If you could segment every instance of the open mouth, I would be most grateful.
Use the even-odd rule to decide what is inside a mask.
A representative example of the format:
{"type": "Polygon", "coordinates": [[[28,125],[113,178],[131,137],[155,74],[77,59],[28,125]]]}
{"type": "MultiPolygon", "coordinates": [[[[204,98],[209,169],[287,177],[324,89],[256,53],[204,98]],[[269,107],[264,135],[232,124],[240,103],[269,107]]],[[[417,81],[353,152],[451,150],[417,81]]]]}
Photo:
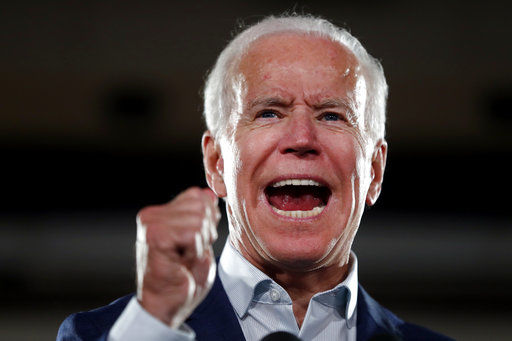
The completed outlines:
{"type": "Polygon", "coordinates": [[[305,218],[317,216],[323,211],[328,202],[331,192],[329,188],[316,181],[309,179],[289,179],[271,183],[265,190],[265,195],[273,210],[280,215],[295,218],[305,218]]]}

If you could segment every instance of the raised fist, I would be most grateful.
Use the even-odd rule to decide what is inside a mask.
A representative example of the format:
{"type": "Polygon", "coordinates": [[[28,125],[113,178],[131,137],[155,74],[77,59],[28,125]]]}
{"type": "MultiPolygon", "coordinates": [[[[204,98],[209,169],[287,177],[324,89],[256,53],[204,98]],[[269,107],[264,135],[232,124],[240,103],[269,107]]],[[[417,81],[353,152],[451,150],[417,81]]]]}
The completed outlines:
{"type": "Polygon", "coordinates": [[[220,218],[220,213],[217,204],[217,198],[211,190],[194,187],[183,192],[170,202],[162,205],[149,206],[141,210],[137,216],[137,236],[136,247],[137,269],[137,297],[139,302],[145,310],[169,326],[176,328],[182,324],[195,308],[204,298],[212,286],[216,268],[212,246],[217,237],[217,225],[220,218]]]}

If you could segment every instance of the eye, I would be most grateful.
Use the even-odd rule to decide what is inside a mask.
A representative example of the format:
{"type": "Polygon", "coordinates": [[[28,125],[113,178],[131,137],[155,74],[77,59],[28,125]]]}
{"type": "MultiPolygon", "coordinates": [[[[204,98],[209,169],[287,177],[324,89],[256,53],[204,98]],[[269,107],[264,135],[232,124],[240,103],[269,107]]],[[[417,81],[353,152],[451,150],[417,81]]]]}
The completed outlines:
{"type": "Polygon", "coordinates": [[[320,119],[327,121],[346,121],[344,117],[338,113],[328,112],[321,115],[320,119]]]}
{"type": "Polygon", "coordinates": [[[279,117],[279,114],[277,112],[270,110],[263,110],[257,114],[256,118],[268,119],[275,118],[279,117]]]}

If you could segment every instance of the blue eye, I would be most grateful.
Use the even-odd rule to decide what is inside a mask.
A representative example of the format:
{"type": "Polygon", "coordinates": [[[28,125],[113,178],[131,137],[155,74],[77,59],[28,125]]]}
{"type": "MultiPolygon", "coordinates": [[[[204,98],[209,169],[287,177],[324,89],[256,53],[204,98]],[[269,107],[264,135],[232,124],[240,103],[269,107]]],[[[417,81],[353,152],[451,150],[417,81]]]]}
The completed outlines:
{"type": "Polygon", "coordinates": [[[322,118],[327,121],[337,121],[341,119],[339,115],[335,113],[325,113],[322,118]]]}
{"type": "Polygon", "coordinates": [[[259,118],[264,118],[266,119],[270,118],[274,118],[278,116],[276,112],[268,110],[267,110],[260,112],[258,115],[259,118]]]}

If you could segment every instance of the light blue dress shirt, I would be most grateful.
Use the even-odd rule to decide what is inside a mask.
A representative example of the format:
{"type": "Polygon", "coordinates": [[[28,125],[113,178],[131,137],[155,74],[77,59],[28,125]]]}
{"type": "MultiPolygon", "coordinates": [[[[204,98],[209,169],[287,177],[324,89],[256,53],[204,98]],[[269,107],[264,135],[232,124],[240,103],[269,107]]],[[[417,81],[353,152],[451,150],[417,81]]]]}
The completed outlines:
{"type": "Polygon", "coordinates": [[[357,259],[354,253],[351,253],[349,272],[345,280],[332,289],[327,291],[315,294],[311,299],[301,329],[297,324],[293,311],[291,298],[281,286],[246,260],[228,241],[221,256],[218,269],[220,278],[230,301],[235,311],[246,340],[259,340],[270,333],[278,331],[286,331],[299,337],[303,340],[330,340],[356,340],[356,307],[358,287],[357,268],[357,259]]]}
{"type": "MultiPolygon", "coordinates": [[[[225,246],[221,256],[218,269],[220,278],[239,321],[244,335],[247,341],[259,340],[270,333],[278,331],[287,331],[307,341],[356,340],[356,308],[358,287],[357,258],[353,252],[350,256],[350,266],[346,279],[331,290],[315,294],[310,301],[306,315],[301,328],[298,327],[292,308],[292,302],[286,291],[279,285],[245,259],[228,241],[225,246]]],[[[184,324],[178,329],[171,328],[145,311],[134,296],[110,331],[108,341],[115,341],[119,340],[128,341],[134,340],[164,341],[193,340],[196,334],[184,324]]]]}

